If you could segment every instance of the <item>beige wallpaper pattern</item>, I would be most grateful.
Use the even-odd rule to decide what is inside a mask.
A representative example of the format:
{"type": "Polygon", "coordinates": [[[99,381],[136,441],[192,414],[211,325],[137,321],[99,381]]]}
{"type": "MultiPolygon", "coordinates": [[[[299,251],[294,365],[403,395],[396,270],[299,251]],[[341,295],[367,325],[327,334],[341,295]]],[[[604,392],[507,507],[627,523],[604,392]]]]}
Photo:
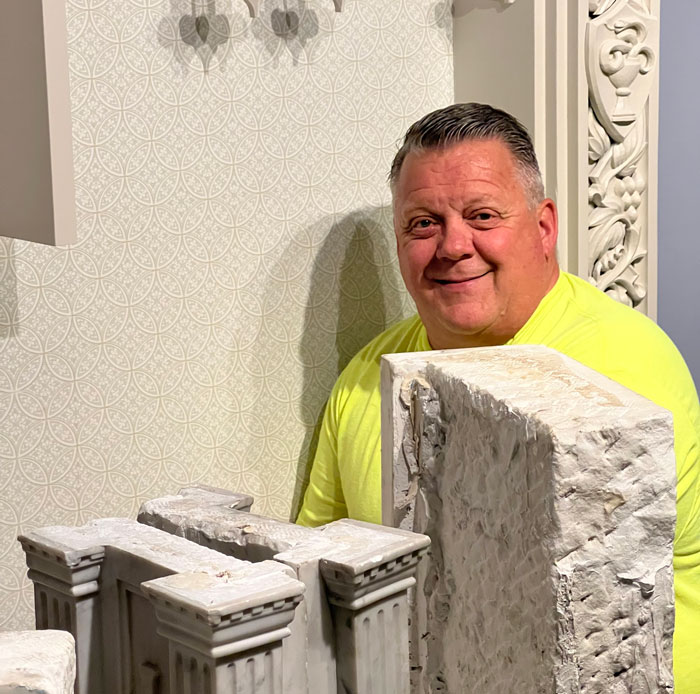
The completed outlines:
{"type": "Polygon", "coordinates": [[[447,0],[346,0],[344,13],[334,13],[332,0],[265,0],[261,17],[251,21],[243,0],[68,0],[68,16],[79,242],[68,250],[0,239],[0,629],[26,628],[32,624],[32,601],[16,533],[47,524],[80,524],[98,516],[134,515],[142,499],[172,493],[188,482],[204,482],[254,494],[257,512],[288,518],[301,490],[307,454],[322,405],[341,366],[371,337],[412,310],[403,291],[394,260],[385,176],[398,139],[412,119],[452,100],[451,27],[447,0]],[[196,32],[195,16],[206,15],[208,31],[196,32]]]}

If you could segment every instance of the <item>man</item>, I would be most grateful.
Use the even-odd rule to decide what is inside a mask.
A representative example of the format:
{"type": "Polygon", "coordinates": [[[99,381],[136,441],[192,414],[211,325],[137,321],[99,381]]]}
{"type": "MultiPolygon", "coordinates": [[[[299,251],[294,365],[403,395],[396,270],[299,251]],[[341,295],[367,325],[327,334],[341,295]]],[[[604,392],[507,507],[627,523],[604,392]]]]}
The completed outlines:
{"type": "Polygon", "coordinates": [[[327,406],[309,484],[298,522],[316,526],[344,516],[381,523],[379,359],[385,353],[512,344],[542,344],[557,349],[673,412],[677,466],[677,521],[674,556],[677,615],[673,657],[678,694],[700,694],[700,407],[692,379],[678,351],[664,333],[645,316],[614,301],[582,279],[560,272],[556,258],[557,218],[555,203],[544,196],[540,172],[529,135],[512,116],[480,104],[457,104],[430,114],[412,126],[395,158],[390,176],[398,257],[402,276],[419,314],[382,333],[358,353],[338,379],[327,406]]]}

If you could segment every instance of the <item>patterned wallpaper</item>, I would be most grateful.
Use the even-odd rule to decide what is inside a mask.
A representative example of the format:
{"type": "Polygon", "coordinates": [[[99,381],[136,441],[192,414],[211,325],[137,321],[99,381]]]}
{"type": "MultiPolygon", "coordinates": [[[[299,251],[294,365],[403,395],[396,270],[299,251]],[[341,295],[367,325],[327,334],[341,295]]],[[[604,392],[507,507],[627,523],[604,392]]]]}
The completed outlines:
{"type": "Polygon", "coordinates": [[[47,524],[80,524],[99,516],[134,516],[141,500],[173,492],[188,482],[202,482],[254,494],[257,512],[287,518],[299,500],[315,423],[338,371],[365,341],[411,311],[394,260],[386,174],[397,142],[407,125],[425,112],[452,101],[451,23],[448,0],[346,0],[344,13],[335,14],[332,0],[264,0],[260,18],[250,19],[244,0],[67,0],[79,242],[71,248],[53,248],[0,238],[0,629],[28,628],[32,623],[32,601],[16,533],[47,524]]]}

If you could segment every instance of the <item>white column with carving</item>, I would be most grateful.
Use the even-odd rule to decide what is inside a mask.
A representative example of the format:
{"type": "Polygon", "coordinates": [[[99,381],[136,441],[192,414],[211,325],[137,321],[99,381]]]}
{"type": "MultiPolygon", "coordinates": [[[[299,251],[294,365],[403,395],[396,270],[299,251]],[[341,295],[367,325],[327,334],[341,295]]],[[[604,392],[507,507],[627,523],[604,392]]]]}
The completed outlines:
{"type": "Polygon", "coordinates": [[[246,562],[222,554],[189,541],[127,519],[100,519],[79,527],[45,527],[20,537],[30,570],[29,577],[37,584],[37,626],[70,630],[75,638],[78,658],[76,690],[80,694],[120,694],[127,691],[137,694],[228,692],[248,693],[246,689],[205,689],[208,680],[216,686],[219,660],[246,651],[245,674],[237,675],[241,682],[252,672],[255,682],[264,682],[275,693],[280,670],[277,664],[279,647],[305,587],[290,576],[292,570],[274,561],[246,562]]]}
{"type": "Polygon", "coordinates": [[[305,595],[292,627],[292,636],[284,642],[283,652],[285,672],[294,673],[294,681],[306,684],[288,691],[331,694],[336,692],[371,694],[408,694],[408,628],[407,591],[415,583],[414,576],[419,558],[426,553],[429,540],[425,535],[344,519],[313,529],[241,512],[230,506],[231,495],[219,490],[188,488],[174,496],[148,501],[142,507],[138,515],[141,522],[188,538],[221,552],[252,561],[273,558],[291,568],[305,587],[305,595]]]}
{"type": "Polygon", "coordinates": [[[34,583],[36,629],[52,629],[70,632],[75,640],[77,667],[75,694],[88,694],[101,688],[103,666],[101,649],[92,647],[95,640],[100,638],[101,626],[101,613],[99,599],[99,580],[104,554],[104,547],[93,547],[66,555],[64,547],[41,541],[39,536],[19,537],[27,558],[28,576],[34,583]]]}
{"type": "Polygon", "coordinates": [[[623,303],[637,307],[645,303],[651,316],[656,313],[656,230],[658,107],[659,0],[591,0],[586,35],[586,65],[589,90],[588,128],[589,183],[588,256],[587,276],[601,289],[623,303]]]}
{"type": "Polygon", "coordinates": [[[487,102],[515,114],[531,133],[542,171],[546,193],[555,199],[559,209],[560,231],[558,254],[562,268],[589,280],[609,295],[655,318],[657,303],[657,191],[659,0],[517,0],[513,2],[474,3],[469,0],[454,0],[455,100],[487,102]],[[498,46],[497,58],[484,59],[493,54],[494,46],[498,46]]]}
{"type": "Polygon", "coordinates": [[[408,637],[409,612],[408,595],[416,583],[415,574],[419,560],[427,551],[428,539],[424,538],[412,551],[386,561],[381,556],[372,558],[373,549],[371,545],[363,548],[363,561],[359,562],[346,558],[342,561],[321,559],[321,571],[329,592],[329,599],[333,607],[337,657],[338,691],[350,694],[382,694],[386,692],[397,694],[408,694],[410,690],[409,644],[408,637]]]}
{"type": "MultiPolygon", "coordinates": [[[[158,633],[169,640],[170,664],[170,690],[172,694],[280,694],[285,690],[282,661],[282,640],[290,635],[289,625],[293,619],[295,607],[302,600],[302,585],[294,580],[280,585],[279,576],[252,577],[223,573],[216,576],[201,574],[180,574],[145,582],[142,587],[154,606],[159,623],[158,633]]],[[[291,681],[289,691],[297,691],[291,681]]]]}

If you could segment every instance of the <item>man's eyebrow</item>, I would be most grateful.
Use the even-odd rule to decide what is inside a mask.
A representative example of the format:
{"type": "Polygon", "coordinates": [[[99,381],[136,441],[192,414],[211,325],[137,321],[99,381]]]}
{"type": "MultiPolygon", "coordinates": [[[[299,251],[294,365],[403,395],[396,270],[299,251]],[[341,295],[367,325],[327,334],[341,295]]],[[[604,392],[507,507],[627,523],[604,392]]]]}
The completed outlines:
{"type": "Polygon", "coordinates": [[[431,209],[421,205],[416,205],[416,206],[401,211],[397,218],[402,225],[406,225],[417,218],[424,217],[440,217],[439,213],[431,210],[431,209]]]}
{"type": "MultiPolygon", "coordinates": [[[[474,205],[492,205],[496,206],[499,202],[497,197],[489,193],[477,193],[467,197],[460,201],[461,207],[466,207],[474,205]]],[[[419,196],[414,203],[405,206],[405,210],[406,214],[413,214],[417,211],[423,210],[429,213],[433,214],[434,205],[431,205],[429,200],[421,200],[419,196]]]]}

